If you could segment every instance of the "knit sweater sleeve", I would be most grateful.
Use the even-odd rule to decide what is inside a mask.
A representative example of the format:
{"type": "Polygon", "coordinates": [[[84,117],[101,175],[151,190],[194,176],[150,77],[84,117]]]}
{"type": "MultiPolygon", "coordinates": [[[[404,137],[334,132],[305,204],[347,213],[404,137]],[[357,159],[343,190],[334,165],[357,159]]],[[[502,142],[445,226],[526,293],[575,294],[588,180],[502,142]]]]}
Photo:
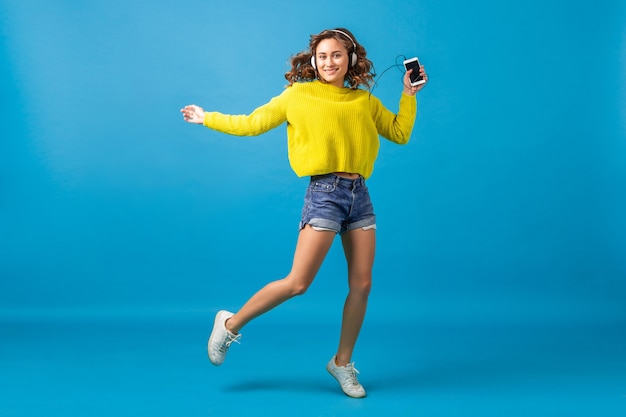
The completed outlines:
{"type": "Polygon", "coordinates": [[[372,104],[372,112],[379,134],[389,140],[395,143],[402,144],[408,143],[412,132],[417,110],[417,102],[415,97],[402,93],[399,104],[399,109],[396,115],[383,106],[379,100],[375,100],[372,104]]]}
{"type": "Polygon", "coordinates": [[[286,105],[288,89],[280,95],[271,99],[269,102],[257,108],[251,113],[247,115],[231,115],[218,112],[205,112],[203,125],[217,131],[237,136],[255,136],[266,132],[280,125],[286,121],[286,105]]]}

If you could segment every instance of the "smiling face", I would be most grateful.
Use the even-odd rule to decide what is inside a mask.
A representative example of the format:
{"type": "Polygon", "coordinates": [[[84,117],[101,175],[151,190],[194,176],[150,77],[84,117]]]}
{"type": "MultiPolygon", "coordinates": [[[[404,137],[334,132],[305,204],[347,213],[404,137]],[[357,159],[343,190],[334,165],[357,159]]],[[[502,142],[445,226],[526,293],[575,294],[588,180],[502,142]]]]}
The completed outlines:
{"type": "Polygon", "coordinates": [[[335,38],[327,38],[319,42],[315,52],[315,61],[317,70],[319,75],[324,81],[337,87],[344,87],[344,80],[348,71],[349,61],[348,52],[343,44],[335,38]]]}

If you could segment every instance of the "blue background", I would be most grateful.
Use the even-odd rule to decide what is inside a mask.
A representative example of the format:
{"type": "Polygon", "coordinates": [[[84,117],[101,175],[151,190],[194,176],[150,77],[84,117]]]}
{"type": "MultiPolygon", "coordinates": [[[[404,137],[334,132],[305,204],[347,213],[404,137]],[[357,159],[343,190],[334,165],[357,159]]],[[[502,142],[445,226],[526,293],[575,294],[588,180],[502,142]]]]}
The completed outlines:
{"type": "MultiPolygon", "coordinates": [[[[351,412],[438,415],[551,415],[602,410],[605,416],[626,408],[626,111],[626,6],[620,1],[585,2],[537,1],[495,3],[491,1],[321,1],[313,3],[232,1],[9,1],[0,4],[0,325],[2,349],[0,385],[7,392],[0,415],[107,415],[120,412],[181,413],[180,405],[162,396],[145,409],[162,379],[188,382],[176,395],[186,395],[184,415],[205,415],[224,409],[219,396],[244,405],[253,397],[280,414],[272,397],[278,392],[305,402],[312,390],[328,408],[304,406],[303,415],[346,415],[351,412]],[[371,398],[360,405],[335,395],[335,387],[315,393],[317,372],[333,352],[340,311],[346,290],[344,259],[337,241],[309,293],[269,313],[246,329],[251,340],[239,348],[239,363],[216,379],[200,355],[216,309],[235,309],[265,283],[289,272],[306,179],[296,177],[288,166],[284,125],[257,138],[234,138],[183,122],[178,109],[189,103],[228,113],[248,113],[281,92],[290,56],[306,48],[310,34],[338,26],[348,27],[365,47],[379,74],[399,61],[398,56],[418,56],[429,72],[430,84],[418,95],[419,111],[411,142],[402,147],[384,141],[370,185],[378,217],[378,243],[373,292],[366,327],[354,358],[370,370],[371,398]],[[258,368],[260,348],[284,353],[276,358],[291,362],[281,380],[275,368],[258,368]],[[261,343],[286,322],[296,335],[278,346],[261,343]],[[124,378],[112,376],[116,367],[135,376],[142,389],[130,394],[124,378]],[[373,374],[394,351],[405,364],[392,366],[387,374],[373,374]],[[566,380],[576,384],[547,396],[544,388],[566,380]],[[312,377],[293,380],[289,370],[310,367],[312,377]],[[153,375],[144,371],[164,361],[170,366],[153,375]],[[109,388],[106,405],[99,393],[113,381],[121,388],[109,388]],[[91,352],[101,352],[96,366],[91,352]]],[[[379,78],[373,93],[395,112],[401,89],[401,72],[391,67],[379,78]]]]}

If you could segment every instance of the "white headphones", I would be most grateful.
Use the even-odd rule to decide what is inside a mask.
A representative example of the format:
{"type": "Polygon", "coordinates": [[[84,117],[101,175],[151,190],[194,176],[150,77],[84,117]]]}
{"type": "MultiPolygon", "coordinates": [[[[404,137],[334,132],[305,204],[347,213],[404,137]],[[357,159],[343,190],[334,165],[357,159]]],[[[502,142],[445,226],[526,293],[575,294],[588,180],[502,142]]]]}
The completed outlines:
{"type": "MultiPolygon", "coordinates": [[[[354,67],[357,63],[358,57],[356,53],[356,44],[352,38],[346,33],[340,30],[333,29],[329,29],[324,32],[334,32],[339,33],[343,35],[349,39],[352,42],[353,46],[353,51],[350,58],[350,68],[354,67]]],[[[314,53],[311,58],[311,65],[312,65],[315,70],[316,68],[315,58],[315,54],[314,53]]]]}

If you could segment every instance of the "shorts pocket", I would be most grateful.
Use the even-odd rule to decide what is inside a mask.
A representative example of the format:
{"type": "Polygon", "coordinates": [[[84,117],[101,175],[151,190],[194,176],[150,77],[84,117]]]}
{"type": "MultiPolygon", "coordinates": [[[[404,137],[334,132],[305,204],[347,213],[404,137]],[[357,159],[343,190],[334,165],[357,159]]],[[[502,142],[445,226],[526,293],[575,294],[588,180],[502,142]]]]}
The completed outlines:
{"type": "Polygon", "coordinates": [[[313,181],[310,185],[309,187],[312,193],[313,192],[320,192],[331,193],[336,190],[336,185],[333,181],[332,183],[321,181],[313,181]]]}

